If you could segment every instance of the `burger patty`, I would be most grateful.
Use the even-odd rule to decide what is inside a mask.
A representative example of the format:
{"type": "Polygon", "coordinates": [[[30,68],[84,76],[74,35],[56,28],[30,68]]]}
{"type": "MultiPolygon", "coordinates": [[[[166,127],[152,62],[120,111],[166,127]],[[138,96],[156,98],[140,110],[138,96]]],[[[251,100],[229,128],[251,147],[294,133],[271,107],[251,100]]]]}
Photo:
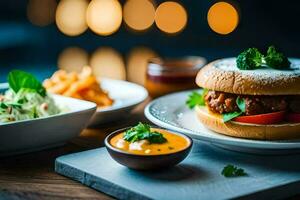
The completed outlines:
{"type": "Polygon", "coordinates": [[[206,95],[205,96],[205,100],[206,104],[209,108],[211,111],[222,114],[225,113],[237,111],[239,111],[239,109],[236,103],[236,100],[237,96],[233,94],[220,92],[212,91],[208,91],[206,95]]]}
{"type": "Polygon", "coordinates": [[[222,114],[231,112],[240,111],[236,103],[236,98],[239,96],[245,100],[245,115],[254,115],[274,112],[283,111],[290,109],[294,112],[300,112],[300,97],[297,96],[292,98],[284,96],[259,96],[243,95],[239,95],[221,92],[213,91],[208,91],[205,97],[206,104],[212,112],[218,113],[222,114]]]}
{"type": "Polygon", "coordinates": [[[300,96],[293,96],[289,97],[289,102],[288,100],[289,105],[289,109],[294,112],[296,113],[300,113],[300,96]]]}

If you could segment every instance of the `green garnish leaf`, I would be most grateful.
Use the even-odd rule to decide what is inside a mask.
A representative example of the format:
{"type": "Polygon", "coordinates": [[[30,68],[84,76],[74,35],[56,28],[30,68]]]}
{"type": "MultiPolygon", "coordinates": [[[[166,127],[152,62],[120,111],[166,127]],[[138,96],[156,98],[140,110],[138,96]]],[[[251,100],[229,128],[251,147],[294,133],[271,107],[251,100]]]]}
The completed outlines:
{"type": "Polygon", "coordinates": [[[244,171],[244,169],[236,167],[236,166],[230,164],[226,166],[225,166],[222,171],[221,174],[226,177],[233,177],[244,176],[248,174],[244,171]]]}
{"type": "Polygon", "coordinates": [[[141,140],[147,140],[151,143],[157,143],[159,144],[167,142],[167,139],[160,133],[155,131],[151,131],[150,125],[139,122],[140,123],[136,126],[129,129],[124,133],[123,138],[125,140],[132,143],[141,140]]]}
{"type": "Polygon", "coordinates": [[[245,100],[243,98],[239,97],[237,97],[236,102],[237,105],[240,110],[240,112],[236,112],[226,113],[222,114],[223,118],[223,122],[227,122],[243,114],[244,112],[245,114],[246,107],[245,100]]]}
{"type": "Polygon", "coordinates": [[[263,56],[259,51],[257,48],[250,48],[244,51],[240,54],[238,56],[236,60],[237,67],[242,70],[248,70],[260,68],[262,64],[262,60],[263,56]]]}
{"type": "Polygon", "coordinates": [[[198,93],[199,92],[192,92],[188,97],[187,102],[186,100],[186,105],[191,109],[192,109],[196,106],[198,105],[203,106],[205,105],[205,95],[206,95],[208,91],[207,89],[203,89],[202,91],[198,93]]]}
{"type": "Polygon", "coordinates": [[[3,102],[0,102],[0,108],[3,109],[7,109],[8,107],[8,105],[3,102]]]}
{"type": "Polygon", "coordinates": [[[260,68],[263,66],[267,66],[276,69],[289,69],[291,64],[287,57],[282,53],[277,50],[274,46],[269,46],[268,50],[267,51],[267,55],[265,56],[259,52],[259,50],[255,48],[250,48],[244,51],[240,54],[238,56],[236,60],[237,67],[242,70],[248,70],[260,68]]]}
{"type": "Polygon", "coordinates": [[[223,116],[223,122],[227,122],[241,115],[242,115],[243,112],[232,112],[230,113],[225,113],[221,116],[223,116]]]}
{"type": "Polygon", "coordinates": [[[39,81],[32,75],[26,72],[19,70],[12,70],[8,75],[8,79],[9,87],[16,93],[23,88],[28,89],[34,90],[42,96],[46,96],[46,91],[45,89],[39,81]]]}
{"type": "Polygon", "coordinates": [[[243,98],[237,97],[236,102],[237,105],[241,111],[241,112],[245,113],[246,107],[245,100],[243,98]]]}
{"type": "Polygon", "coordinates": [[[267,51],[267,55],[264,59],[267,65],[272,68],[279,69],[286,69],[290,68],[291,63],[290,62],[287,57],[282,54],[284,53],[279,52],[274,46],[270,46],[267,51]]]}

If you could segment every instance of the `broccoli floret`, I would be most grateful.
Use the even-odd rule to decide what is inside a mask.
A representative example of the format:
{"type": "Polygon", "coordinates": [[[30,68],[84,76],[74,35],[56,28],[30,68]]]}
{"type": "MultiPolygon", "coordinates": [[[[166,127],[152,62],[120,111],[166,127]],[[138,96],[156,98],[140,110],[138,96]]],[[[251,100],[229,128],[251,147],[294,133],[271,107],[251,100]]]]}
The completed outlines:
{"type": "Polygon", "coordinates": [[[266,64],[267,65],[272,68],[279,69],[285,69],[289,68],[291,63],[290,62],[287,57],[282,54],[284,53],[279,52],[274,46],[270,46],[267,51],[267,55],[264,59],[266,64]]]}
{"type": "Polygon", "coordinates": [[[261,67],[262,63],[263,56],[259,51],[258,49],[254,48],[250,48],[244,51],[240,54],[238,56],[236,60],[237,67],[242,70],[248,70],[255,69],[261,67]]]}
{"type": "Polygon", "coordinates": [[[266,65],[269,67],[277,69],[289,69],[291,64],[287,57],[282,54],[284,53],[279,52],[274,46],[270,46],[267,51],[267,55],[265,56],[259,52],[259,50],[255,48],[250,48],[244,51],[240,54],[239,55],[236,60],[237,66],[239,69],[246,70],[256,69],[266,65]]]}

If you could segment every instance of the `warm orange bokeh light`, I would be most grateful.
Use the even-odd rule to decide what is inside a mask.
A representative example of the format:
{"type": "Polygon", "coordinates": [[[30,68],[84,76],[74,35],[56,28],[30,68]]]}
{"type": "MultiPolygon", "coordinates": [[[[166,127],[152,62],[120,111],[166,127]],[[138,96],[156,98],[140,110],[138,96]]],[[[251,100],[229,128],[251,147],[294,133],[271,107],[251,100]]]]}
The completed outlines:
{"type": "Polygon", "coordinates": [[[93,73],[98,77],[105,77],[114,79],[118,79],[125,80],[126,78],[126,74],[124,61],[122,55],[112,48],[108,47],[101,47],[96,50],[92,55],[90,61],[90,65],[93,69],[93,73]]]}
{"type": "Polygon", "coordinates": [[[182,30],[183,30],[187,23],[187,20],[188,16],[186,11],[184,7],[178,3],[176,2],[171,1],[167,1],[159,5],[156,11],[155,17],[155,21],[158,28],[163,31],[167,33],[176,33],[182,30]]]}
{"type": "Polygon", "coordinates": [[[137,83],[141,85],[144,85],[146,76],[146,71],[148,63],[148,60],[155,57],[158,57],[158,55],[152,50],[148,48],[144,47],[137,47],[133,49],[132,49],[129,55],[128,54],[127,65],[127,77],[129,81],[137,83]]]}
{"type": "Polygon", "coordinates": [[[70,36],[74,36],[79,35],[84,32],[87,28],[86,19],[86,10],[88,6],[88,1],[86,0],[61,0],[59,4],[58,5],[56,13],[56,23],[59,30],[65,34],[70,36]]]}
{"type": "Polygon", "coordinates": [[[211,29],[217,33],[222,34],[228,34],[235,30],[238,24],[239,20],[239,16],[237,10],[230,4],[226,2],[219,2],[215,4],[209,9],[207,16],[208,23],[211,29]]]}
{"type": "Polygon", "coordinates": [[[90,29],[94,32],[100,35],[106,36],[111,34],[115,32],[119,29],[120,26],[122,21],[122,8],[118,0],[92,0],[89,5],[87,11],[86,17],[87,23],[90,29]]]}
{"type": "Polygon", "coordinates": [[[35,25],[40,26],[44,26],[48,25],[54,21],[55,17],[55,12],[57,4],[55,0],[29,0],[27,7],[27,16],[30,22],[35,25]]]}
{"type": "Polygon", "coordinates": [[[89,57],[88,53],[84,50],[80,48],[76,47],[71,47],[67,48],[61,52],[58,58],[58,67],[61,69],[63,69],[69,72],[73,71],[78,72],[80,72],[83,67],[83,66],[88,65],[88,61],[89,57]]]}
{"type": "Polygon", "coordinates": [[[140,31],[148,29],[154,22],[155,12],[155,8],[153,2],[150,0],[127,0],[124,6],[123,11],[123,15],[125,23],[131,28],[135,30],[140,31]]]}

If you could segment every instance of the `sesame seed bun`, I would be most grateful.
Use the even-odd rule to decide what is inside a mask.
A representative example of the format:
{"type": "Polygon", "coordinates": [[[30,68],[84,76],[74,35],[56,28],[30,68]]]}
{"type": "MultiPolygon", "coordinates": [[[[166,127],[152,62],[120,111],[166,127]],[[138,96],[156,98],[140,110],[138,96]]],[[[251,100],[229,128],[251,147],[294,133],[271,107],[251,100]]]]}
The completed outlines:
{"type": "Polygon", "coordinates": [[[241,70],[236,67],[236,58],[228,58],[224,59],[217,60],[208,64],[199,71],[196,78],[196,83],[201,87],[212,90],[217,91],[237,94],[250,95],[300,95],[300,59],[296,59],[290,58],[291,66],[291,70],[278,70],[266,67],[254,70],[241,70]]]}

